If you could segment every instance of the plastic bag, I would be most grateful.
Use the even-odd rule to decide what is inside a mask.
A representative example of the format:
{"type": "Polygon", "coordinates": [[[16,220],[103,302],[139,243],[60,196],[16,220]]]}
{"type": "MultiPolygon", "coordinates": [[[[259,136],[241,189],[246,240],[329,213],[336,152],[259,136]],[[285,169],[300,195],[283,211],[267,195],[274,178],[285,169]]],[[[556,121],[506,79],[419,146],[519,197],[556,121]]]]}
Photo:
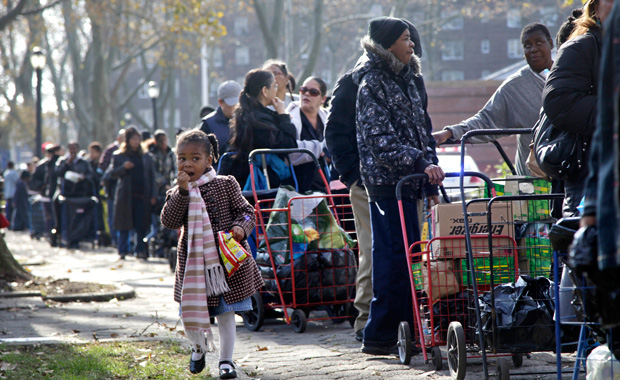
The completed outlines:
{"type": "Polygon", "coordinates": [[[586,375],[586,380],[620,380],[620,364],[611,352],[606,344],[604,344],[597,347],[587,356],[586,363],[587,372],[586,375]]]}
{"type": "Polygon", "coordinates": [[[486,334],[488,344],[492,346],[492,314],[494,309],[497,329],[497,349],[510,349],[514,352],[547,351],[555,348],[555,326],[553,318],[555,309],[554,300],[550,291],[551,281],[543,277],[534,278],[527,276],[522,276],[514,283],[499,285],[493,290],[496,304],[492,305],[490,292],[485,293],[480,299],[481,315],[483,330],[486,334]]]}

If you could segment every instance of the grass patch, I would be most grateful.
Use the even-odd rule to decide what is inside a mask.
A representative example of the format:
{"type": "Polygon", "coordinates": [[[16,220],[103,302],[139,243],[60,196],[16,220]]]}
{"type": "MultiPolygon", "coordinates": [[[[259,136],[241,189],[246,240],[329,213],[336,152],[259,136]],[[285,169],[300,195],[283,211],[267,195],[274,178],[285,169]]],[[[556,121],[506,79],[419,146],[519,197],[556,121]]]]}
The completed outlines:
{"type": "MultiPolygon", "coordinates": [[[[189,349],[173,341],[151,341],[147,342],[124,342],[19,346],[0,344],[0,378],[14,380],[34,379],[59,380],[122,380],[126,379],[137,380],[191,379],[195,377],[188,371],[189,349]]],[[[217,379],[208,375],[208,366],[201,375],[201,379],[217,379]]]]}

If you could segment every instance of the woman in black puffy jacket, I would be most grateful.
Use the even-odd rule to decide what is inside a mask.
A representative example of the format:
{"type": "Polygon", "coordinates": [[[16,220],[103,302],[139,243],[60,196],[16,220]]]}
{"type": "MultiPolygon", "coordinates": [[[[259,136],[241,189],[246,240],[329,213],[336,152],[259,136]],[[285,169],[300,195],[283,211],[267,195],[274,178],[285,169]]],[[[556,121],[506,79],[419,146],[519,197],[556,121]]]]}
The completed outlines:
{"type": "Polygon", "coordinates": [[[596,108],[602,38],[602,24],[611,9],[612,0],[588,0],[583,7],[583,14],[575,22],[576,27],[570,36],[568,41],[562,45],[548,77],[543,92],[543,107],[547,116],[555,127],[576,133],[582,136],[583,143],[579,158],[581,166],[577,173],[565,181],[565,197],[563,207],[563,216],[575,216],[579,214],[577,208],[584,194],[584,185],[588,172],[587,159],[589,155],[589,146],[595,127],[597,113],[596,108]]]}

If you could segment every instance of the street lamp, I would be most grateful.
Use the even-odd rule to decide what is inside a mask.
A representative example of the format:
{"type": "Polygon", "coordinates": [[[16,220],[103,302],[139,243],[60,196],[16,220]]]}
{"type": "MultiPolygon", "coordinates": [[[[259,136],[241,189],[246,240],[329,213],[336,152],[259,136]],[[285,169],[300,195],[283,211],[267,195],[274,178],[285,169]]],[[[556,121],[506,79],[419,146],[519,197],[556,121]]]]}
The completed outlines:
{"type": "Polygon", "coordinates": [[[39,47],[34,47],[30,58],[30,62],[36,73],[37,78],[36,93],[36,136],[35,155],[41,159],[42,131],[42,98],[41,100],[42,70],[46,63],[46,59],[45,55],[39,47]]]}
{"type": "Polygon", "coordinates": [[[153,130],[155,131],[157,128],[157,110],[156,101],[159,95],[159,88],[156,82],[154,81],[149,81],[148,88],[148,96],[150,97],[152,101],[153,111],[153,130]]]}

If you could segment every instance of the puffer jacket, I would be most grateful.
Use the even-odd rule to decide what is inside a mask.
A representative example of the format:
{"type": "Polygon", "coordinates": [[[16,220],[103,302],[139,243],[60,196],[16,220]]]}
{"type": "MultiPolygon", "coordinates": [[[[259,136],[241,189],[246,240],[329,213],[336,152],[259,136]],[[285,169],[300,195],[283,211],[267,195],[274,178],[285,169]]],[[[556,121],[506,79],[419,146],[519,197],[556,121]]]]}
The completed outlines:
{"type": "MultiPolygon", "coordinates": [[[[400,179],[410,174],[423,173],[425,168],[436,160],[435,152],[429,145],[431,138],[426,128],[426,121],[422,102],[413,78],[420,72],[419,60],[415,55],[411,64],[407,65],[399,61],[394,55],[367,37],[361,40],[368,59],[359,63],[352,73],[353,82],[359,86],[356,107],[357,137],[361,168],[361,175],[367,189],[370,201],[375,201],[395,197],[395,187],[400,179]]],[[[421,183],[416,183],[407,188],[403,196],[407,198],[418,199],[422,197],[421,183]]]]}

